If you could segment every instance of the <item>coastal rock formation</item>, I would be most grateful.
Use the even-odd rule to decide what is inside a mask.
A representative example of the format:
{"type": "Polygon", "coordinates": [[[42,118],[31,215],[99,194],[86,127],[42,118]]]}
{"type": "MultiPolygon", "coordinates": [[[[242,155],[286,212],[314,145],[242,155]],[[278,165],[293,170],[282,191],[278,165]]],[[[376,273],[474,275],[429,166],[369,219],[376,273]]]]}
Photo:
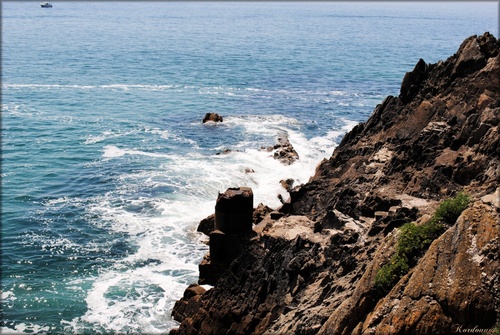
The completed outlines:
{"type": "Polygon", "coordinates": [[[208,233],[210,239],[209,243],[210,249],[209,253],[199,266],[200,274],[199,284],[215,284],[221,275],[228,267],[231,262],[238,256],[247,240],[253,236],[253,232],[252,228],[254,219],[253,200],[253,192],[251,188],[245,187],[238,188],[229,188],[223,193],[219,193],[216,203],[214,218],[209,217],[200,223],[200,229],[208,233]],[[208,228],[209,224],[213,224],[213,229],[208,228]]]}
{"type": "Polygon", "coordinates": [[[183,297],[178,301],[176,303],[173,310],[173,315],[174,319],[178,320],[182,320],[187,318],[192,315],[198,313],[202,307],[200,303],[201,296],[207,291],[201,286],[196,284],[191,284],[185,291],[183,297]]]}
{"type": "Polygon", "coordinates": [[[403,78],[400,97],[389,96],[377,107],[369,119],[353,128],[343,139],[330,158],[321,162],[310,182],[290,189],[290,197],[277,212],[261,212],[259,224],[252,227],[255,235],[245,241],[231,263],[222,272],[213,288],[205,292],[187,293],[173,313],[181,326],[171,333],[181,334],[449,334],[471,329],[492,329],[500,323],[499,267],[500,263],[500,133],[500,42],[489,33],[467,38],[452,57],[434,64],[419,60],[415,68],[403,78]],[[408,222],[423,223],[436,209],[438,204],[462,190],[471,196],[472,203],[430,246],[416,264],[388,292],[378,290],[374,284],[377,273],[395,252],[402,225],[408,222]]]}
{"type": "Polygon", "coordinates": [[[286,165],[290,165],[300,158],[298,154],[293,147],[286,132],[280,132],[277,137],[277,143],[272,147],[268,148],[268,151],[274,151],[273,157],[281,162],[286,165]]]}
{"type": "MultiPolygon", "coordinates": [[[[496,324],[500,291],[500,244],[498,238],[500,234],[500,213],[496,209],[481,201],[477,201],[458,219],[456,224],[435,241],[417,266],[406,276],[399,283],[388,295],[379,301],[373,310],[368,315],[363,323],[358,325],[353,333],[358,334],[378,333],[383,334],[397,334],[420,333],[442,334],[459,333],[461,329],[492,329],[496,324]]],[[[328,326],[332,323],[326,323],[325,333],[336,332],[328,326]]]]}
{"type": "Polygon", "coordinates": [[[317,219],[332,208],[336,209],[355,218],[362,216],[363,203],[374,196],[396,200],[404,195],[429,200],[438,200],[466,187],[479,194],[492,193],[497,186],[499,170],[497,160],[500,150],[498,139],[498,124],[500,116],[498,96],[499,77],[498,52],[498,42],[492,35],[486,35],[468,38],[462,45],[457,53],[446,61],[427,65],[426,75],[419,85],[419,92],[412,100],[405,104],[400,98],[389,96],[377,107],[368,121],[357,126],[346,135],[332,157],[319,165],[311,182],[292,192],[291,213],[308,215],[313,219],[317,219]],[[465,61],[462,53],[472,46],[489,50],[483,57],[484,67],[464,77],[451,79],[458,62],[465,61]],[[330,189],[334,194],[329,194],[323,189],[330,189]]]}
{"type": "Polygon", "coordinates": [[[206,218],[201,221],[200,222],[197,228],[197,231],[202,233],[208,236],[215,228],[215,214],[211,214],[213,215],[210,215],[206,218]]]}
{"type": "Polygon", "coordinates": [[[223,117],[221,116],[217,113],[206,113],[202,121],[202,123],[210,122],[208,121],[215,122],[223,122],[223,117]]]}

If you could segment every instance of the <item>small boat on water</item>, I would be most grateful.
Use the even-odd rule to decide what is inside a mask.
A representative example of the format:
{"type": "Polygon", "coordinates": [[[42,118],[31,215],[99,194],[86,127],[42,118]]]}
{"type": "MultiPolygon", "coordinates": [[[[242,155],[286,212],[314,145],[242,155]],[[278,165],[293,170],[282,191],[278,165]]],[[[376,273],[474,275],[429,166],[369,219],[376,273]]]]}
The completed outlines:
{"type": "Polygon", "coordinates": [[[51,3],[47,2],[43,2],[42,4],[41,2],[41,7],[44,8],[51,8],[53,7],[51,3]]]}

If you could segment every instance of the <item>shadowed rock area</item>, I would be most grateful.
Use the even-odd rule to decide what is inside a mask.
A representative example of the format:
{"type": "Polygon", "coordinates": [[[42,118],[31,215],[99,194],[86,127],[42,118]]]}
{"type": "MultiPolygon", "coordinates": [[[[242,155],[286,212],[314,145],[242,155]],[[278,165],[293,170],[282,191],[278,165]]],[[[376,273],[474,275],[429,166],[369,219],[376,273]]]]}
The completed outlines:
{"type": "MultiPolygon", "coordinates": [[[[190,287],[174,309],[173,316],[181,325],[172,334],[449,334],[475,329],[493,329],[500,324],[500,191],[499,183],[500,173],[500,43],[493,35],[486,34],[467,38],[453,56],[434,64],[419,60],[414,69],[404,76],[399,97],[390,96],[377,106],[369,119],[353,128],[343,139],[330,158],[321,162],[309,182],[291,189],[289,198],[277,213],[261,207],[253,213],[252,227],[254,234],[242,239],[230,261],[221,265],[213,287],[206,291],[196,285],[190,287]],[[472,198],[469,207],[433,241],[414,266],[386,293],[376,289],[374,283],[377,273],[395,252],[402,225],[411,221],[420,226],[433,214],[440,202],[453,196],[461,190],[472,198]]],[[[211,218],[203,229],[211,233],[215,219],[211,218]]]]}

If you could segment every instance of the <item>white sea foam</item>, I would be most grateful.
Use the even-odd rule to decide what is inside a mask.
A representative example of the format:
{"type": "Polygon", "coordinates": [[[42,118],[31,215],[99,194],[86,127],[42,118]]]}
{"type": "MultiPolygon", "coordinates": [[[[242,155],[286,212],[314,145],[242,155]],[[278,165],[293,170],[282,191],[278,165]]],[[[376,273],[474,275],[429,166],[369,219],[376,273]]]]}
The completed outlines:
{"type": "Polygon", "coordinates": [[[51,84],[2,84],[2,87],[6,89],[12,88],[15,89],[19,89],[26,88],[31,89],[35,88],[48,89],[92,89],[97,87],[98,86],[90,85],[73,85],[51,84]]]}
{"type": "MultiPolygon", "coordinates": [[[[213,211],[213,202],[186,196],[174,200],[162,199],[153,200],[160,214],[152,217],[146,216],[141,212],[129,213],[124,205],[117,206],[113,202],[113,195],[109,194],[103,198],[98,200],[88,209],[94,214],[98,214],[101,218],[96,224],[115,233],[126,233],[129,237],[129,242],[137,244],[137,251],[129,255],[107,269],[103,269],[87,294],[86,300],[88,311],[81,317],[67,322],[69,329],[84,329],[86,324],[92,324],[94,329],[105,329],[116,332],[163,333],[176,324],[170,317],[172,305],[180,296],[187,285],[196,280],[198,270],[197,263],[201,260],[201,256],[207,251],[207,247],[194,232],[197,221],[213,211]],[[193,212],[193,205],[198,208],[193,212]]],[[[133,200],[134,205],[143,207],[148,198],[133,200]]]]}
{"type": "Polygon", "coordinates": [[[340,129],[342,130],[342,134],[348,132],[354,128],[359,122],[351,120],[343,119],[342,121],[346,124],[340,129]]]}
{"type": "MultiPolygon", "coordinates": [[[[227,154],[211,155],[195,150],[185,154],[164,154],[156,152],[148,152],[111,145],[103,146],[103,161],[130,155],[144,155],[158,160],[158,168],[124,172],[116,178],[116,188],[83,204],[90,218],[100,218],[91,221],[96,227],[126,237],[127,243],[134,246],[133,251],[126,254],[111,266],[100,271],[87,292],[86,301],[88,310],[84,315],[64,322],[71,331],[91,328],[117,332],[164,333],[177,324],[170,318],[171,309],[188,284],[197,281],[199,263],[208,248],[202,241],[207,238],[195,231],[200,220],[213,213],[217,194],[231,187],[243,186],[252,187],[254,194],[254,206],[263,203],[273,208],[282,206],[278,195],[285,199],[290,195],[280,184],[280,180],[292,178],[295,185],[307,182],[321,159],[330,156],[340,135],[355,124],[346,121],[343,129],[329,132],[325,136],[308,139],[299,131],[300,123],[296,119],[281,115],[260,116],[228,116],[224,122],[224,127],[243,127],[243,133],[250,135],[234,145],[234,150],[227,154]],[[258,135],[273,141],[280,132],[286,132],[300,159],[296,162],[287,166],[274,159],[272,152],[258,148],[253,137],[258,135]],[[154,192],[147,196],[137,196],[142,192],[154,192]]],[[[169,132],[156,128],[144,130],[152,135],[169,138],[173,135],[169,132]]],[[[110,249],[113,245],[89,244],[85,248],[110,249]]],[[[49,206],[59,206],[66,203],[67,199],[49,201],[49,206]]]]}
{"type": "Polygon", "coordinates": [[[126,155],[139,155],[158,158],[169,158],[176,157],[168,154],[163,154],[151,152],[147,152],[138,150],[128,149],[121,149],[113,145],[108,145],[103,148],[103,153],[102,157],[109,158],[115,158],[120,157],[126,155]]]}
{"type": "MultiPolygon", "coordinates": [[[[175,322],[170,318],[170,312],[174,302],[177,297],[174,293],[184,290],[187,282],[180,280],[181,276],[176,277],[165,275],[164,271],[170,271],[160,263],[159,265],[126,270],[121,272],[115,271],[110,271],[103,274],[95,281],[86,299],[88,310],[82,317],[66,322],[71,330],[77,330],[87,324],[93,324],[95,329],[103,329],[120,333],[164,333],[168,329],[174,326],[175,322]]],[[[197,271],[197,267],[192,267],[181,264],[175,264],[180,272],[184,271],[185,275],[192,275],[197,271]]]]}
{"type": "Polygon", "coordinates": [[[10,300],[17,299],[12,291],[5,291],[1,290],[1,297],[2,301],[10,300]]]}
{"type": "Polygon", "coordinates": [[[20,324],[16,324],[14,328],[2,327],[0,329],[0,334],[6,334],[4,335],[15,334],[47,334],[51,327],[38,325],[37,324],[25,323],[18,323],[20,324]]]}
{"type": "Polygon", "coordinates": [[[153,129],[146,129],[146,132],[148,132],[155,135],[160,135],[161,138],[165,139],[169,139],[173,140],[177,142],[190,144],[193,148],[197,149],[199,148],[198,143],[194,140],[183,137],[175,134],[168,130],[155,128],[153,129]]]}
{"type": "Polygon", "coordinates": [[[119,147],[109,145],[109,146],[104,147],[104,150],[103,157],[110,158],[120,157],[124,155],[125,155],[126,151],[122,149],[117,148],[119,147]]]}

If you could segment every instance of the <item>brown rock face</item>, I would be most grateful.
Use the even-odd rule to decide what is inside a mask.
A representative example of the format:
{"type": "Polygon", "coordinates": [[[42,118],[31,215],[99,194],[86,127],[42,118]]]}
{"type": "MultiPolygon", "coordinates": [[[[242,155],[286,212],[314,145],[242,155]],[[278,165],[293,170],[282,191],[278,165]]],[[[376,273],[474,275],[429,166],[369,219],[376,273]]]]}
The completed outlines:
{"type": "Polygon", "coordinates": [[[493,329],[500,321],[499,263],[500,239],[499,217],[500,191],[500,42],[489,33],[465,39],[455,55],[436,64],[427,64],[422,59],[403,79],[400,97],[388,97],[376,107],[371,117],[346,135],[331,157],[319,164],[315,174],[308,183],[292,189],[278,216],[264,211],[258,234],[241,245],[241,252],[223,272],[214,287],[183,307],[191,312],[182,321],[177,334],[452,334],[468,329],[493,329]],[[379,269],[392,258],[400,232],[399,227],[405,223],[426,221],[441,201],[461,190],[465,190],[474,202],[447,231],[435,240],[417,263],[387,294],[374,289],[374,280],[379,269]]]}
{"type": "Polygon", "coordinates": [[[378,249],[372,261],[357,284],[352,295],[334,310],[318,334],[458,334],[460,329],[493,329],[498,321],[499,283],[498,273],[500,240],[499,217],[500,208],[478,201],[463,213],[455,225],[434,242],[416,267],[397,284],[388,295],[379,300],[373,289],[373,283],[375,275],[382,264],[387,262],[392,251],[395,237],[389,236],[378,249]]]}
{"type": "Polygon", "coordinates": [[[174,319],[180,321],[193,316],[194,314],[198,313],[201,306],[200,302],[201,298],[201,295],[207,291],[204,288],[196,284],[191,284],[185,291],[182,299],[176,302],[172,315],[174,319]]]}
{"type": "MultiPolygon", "coordinates": [[[[497,271],[500,267],[500,216],[498,211],[487,204],[479,201],[465,211],[455,225],[434,242],[418,265],[385,297],[378,302],[373,311],[369,313],[364,322],[358,325],[354,333],[359,334],[408,334],[412,333],[423,334],[450,334],[460,332],[460,329],[493,329],[497,320],[498,308],[500,301],[500,275],[497,271]]],[[[328,321],[324,328],[325,333],[335,333],[337,327],[328,321]]]]}
{"type": "Polygon", "coordinates": [[[346,135],[332,157],[319,165],[312,181],[291,193],[290,213],[307,215],[314,219],[318,219],[330,210],[336,209],[355,218],[363,216],[361,209],[366,198],[376,196],[394,199],[403,194],[423,199],[439,200],[465,187],[480,194],[492,193],[497,185],[500,172],[498,162],[500,154],[499,132],[500,108],[499,94],[500,80],[499,48],[497,40],[487,32],[484,36],[467,38],[457,53],[446,61],[424,66],[420,60],[415,70],[404,78],[401,97],[389,97],[376,107],[368,121],[357,126],[346,135]],[[477,68],[471,73],[455,70],[472,57],[477,68]],[[483,60],[478,62],[474,55],[480,52],[483,60]],[[408,78],[417,78],[413,85],[408,78]],[[412,88],[419,88],[415,95],[412,88]]]}

